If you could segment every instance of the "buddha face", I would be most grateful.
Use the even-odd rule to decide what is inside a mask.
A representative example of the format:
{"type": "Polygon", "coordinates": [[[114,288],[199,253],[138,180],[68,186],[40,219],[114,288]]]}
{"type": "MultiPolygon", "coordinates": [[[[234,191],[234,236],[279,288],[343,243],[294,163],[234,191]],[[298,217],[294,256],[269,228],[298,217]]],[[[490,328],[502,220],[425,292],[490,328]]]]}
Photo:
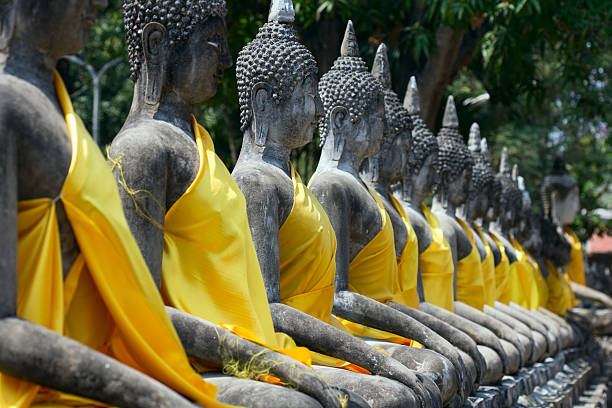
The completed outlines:
{"type": "Polygon", "coordinates": [[[324,113],[322,102],[318,94],[318,84],[315,74],[311,73],[305,77],[302,81],[299,81],[290,97],[277,105],[270,98],[268,102],[270,113],[267,119],[270,122],[268,126],[270,130],[269,137],[272,141],[293,149],[306,145],[312,140],[314,132],[318,124],[324,113]]]}
{"type": "Polygon", "coordinates": [[[460,175],[456,179],[449,183],[447,191],[448,197],[449,202],[456,206],[462,205],[466,200],[469,194],[470,181],[471,175],[471,167],[465,167],[462,171],[460,175]]]}
{"type": "Polygon", "coordinates": [[[567,225],[573,223],[580,208],[579,199],[579,190],[578,186],[574,186],[566,195],[565,197],[561,197],[560,194],[555,194],[553,201],[554,211],[559,223],[562,225],[567,225]]]}
{"type": "Polygon", "coordinates": [[[16,28],[13,34],[13,39],[29,44],[57,59],[69,54],[76,53],[85,46],[89,33],[94,24],[97,11],[107,7],[107,0],[13,0],[16,8],[16,28]]]}
{"type": "Polygon", "coordinates": [[[359,121],[350,127],[345,149],[348,149],[358,157],[365,159],[374,156],[380,151],[384,135],[387,130],[387,124],[385,116],[384,101],[384,94],[381,92],[368,107],[359,121]]]}
{"type": "Polygon", "coordinates": [[[388,152],[382,159],[379,172],[389,184],[400,181],[407,163],[407,152],[410,148],[410,130],[404,130],[397,135],[393,141],[388,152]]]}
{"type": "Polygon", "coordinates": [[[467,210],[469,217],[474,218],[479,218],[484,217],[489,207],[489,196],[488,189],[486,188],[481,190],[477,195],[467,201],[467,210]]]}
{"type": "Polygon", "coordinates": [[[427,157],[423,163],[423,165],[418,173],[412,175],[412,184],[415,191],[419,192],[422,197],[428,197],[432,195],[435,187],[439,181],[439,172],[437,166],[438,156],[436,151],[427,157]]]}
{"type": "Polygon", "coordinates": [[[193,31],[187,40],[179,43],[171,49],[167,59],[168,63],[167,81],[171,90],[189,104],[197,104],[214,96],[223,77],[224,70],[232,66],[232,60],[227,41],[227,29],[224,17],[210,16],[200,23],[193,31]]]}

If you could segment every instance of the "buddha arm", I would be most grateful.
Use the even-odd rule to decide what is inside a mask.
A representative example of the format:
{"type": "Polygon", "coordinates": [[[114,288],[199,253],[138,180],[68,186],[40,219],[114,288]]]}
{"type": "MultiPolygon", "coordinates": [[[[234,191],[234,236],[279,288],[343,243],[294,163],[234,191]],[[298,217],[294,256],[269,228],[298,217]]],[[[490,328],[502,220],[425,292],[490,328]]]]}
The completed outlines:
{"type": "MultiPolygon", "coordinates": [[[[248,221],[253,242],[260,267],[269,303],[281,303],[280,284],[280,261],[279,230],[290,213],[281,214],[279,197],[275,187],[279,183],[277,179],[271,178],[257,166],[249,166],[245,168],[240,165],[234,171],[232,176],[243,193],[246,199],[248,221]]],[[[292,202],[287,204],[290,212],[292,202]]]]}
{"type": "Polygon", "coordinates": [[[460,330],[441,320],[429,314],[423,312],[394,302],[390,302],[389,306],[413,318],[436,332],[450,343],[464,352],[473,360],[476,370],[476,383],[480,383],[484,372],[486,368],[486,364],[482,354],[478,351],[477,344],[472,338],[460,330]]]}
{"type": "Polygon", "coordinates": [[[519,350],[520,366],[524,365],[529,357],[526,350],[514,331],[502,322],[498,321],[481,311],[461,302],[457,301],[454,303],[455,309],[455,313],[471,321],[489,329],[498,337],[511,343],[519,350]]]}
{"type": "Polygon", "coordinates": [[[165,152],[160,152],[154,149],[146,149],[140,141],[135,139],[141,136],[126,133],[113,142],[109,151],[109,161],[118,186],[123,209],[131,231],[137,243],[158,288],[161,288],[162,263],[164,244],[164,234],[163,229],[166,210],[167,162],[165,152]]]}
{"type": "Polygon", "coordinates": [[[570,281],[571,288],[578,299],[599,303],[608,308],[612,308],[612,298],[609,296],[601,292],[583,285],[570,281]]]}
{"type": "Polygon", "coordinates": [[[259,375],[270,374],[295,387],[299,390],[314,397],[325,407],[340,407],[340,401],[326,383],[313,371],[306,366],[289,357],[239,337],[221,327],[173,308],[166,307],[167,312],[188,355],[194,358],[223,367],[241,363],[240,367],[253,366],[262,372],[254,374],[256,380],[259,375]]]}
{"type": "Polygon", "coordinates": [[[519,311],[512,308],[500,302],[495,301],[495,308],[501,312],[506,314],[526,325],[532,330],[539,333],[545,337],[547,344],[547,350],[549,353],[555,348],[552,344],[555,340],[550,337],[548,332],[546,328],[537,321],[524,314],[519,311]]]}
{"type": "Polygon", "coordinates": [[[477,343],[491,348],[498,354],[502,362],[504,372],[506,372],[508,367],[507,357],[502,345],[496,335],[488,329],[470,321],[456,314],[426,302],[420,304],[420,310],[424,312],[432,315],[454,326],[470,336],[477,343]]]}
{"type": "Polygon", "coordinates": [[[30,322],[17,318],[0,319],[0,371],[8,375],[55,390],[91,399],[122,408],[153,408],[194,407],[194,405],[162,384],[115,360],[88,348],[79,343],[30,322]]]}
{"type": "Polygon", "coordinates": [[[18,171],[17,164],[17,153],[16,144],[17,136],[5,130],[4,134],[0,134],[0,142],[2,146],[0,152],[0,230],[4,232],[0,234],[0,318],[16,316],[17,312],[17,203],[18,199],[17,176],[18,171]]]}

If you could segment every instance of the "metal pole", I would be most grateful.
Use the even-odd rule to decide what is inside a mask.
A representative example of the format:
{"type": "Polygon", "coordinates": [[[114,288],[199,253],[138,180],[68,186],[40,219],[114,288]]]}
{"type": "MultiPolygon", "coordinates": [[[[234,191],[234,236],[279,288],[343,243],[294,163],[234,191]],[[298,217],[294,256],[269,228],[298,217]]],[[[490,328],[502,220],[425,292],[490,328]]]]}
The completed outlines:
{"type": "Polygon", "coordinates": [[[97,72],[91,64],[87,63],[77,56],[70,55],[65,57],[64,58],[86,68],[92,78],[93,88],[92,136],[97,145],[99,142],[100,137],[99,132],[99,108],[101,96],[101,80],[102,78],[108,70],[118,64],[121,60],[121,58],[117,58],[107,63],[97,72]]]}

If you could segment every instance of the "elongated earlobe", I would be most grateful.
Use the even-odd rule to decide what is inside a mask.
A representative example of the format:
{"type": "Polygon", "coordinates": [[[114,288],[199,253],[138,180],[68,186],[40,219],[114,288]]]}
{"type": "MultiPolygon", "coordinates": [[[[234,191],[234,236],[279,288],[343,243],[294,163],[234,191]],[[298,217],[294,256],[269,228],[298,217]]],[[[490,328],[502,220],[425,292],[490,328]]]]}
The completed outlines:
{"type": "Polygon", "coordinates": [[[330,121],[330,125],[333,136],[332,160],[339,160],[343,152],[345,145],[344,129],[346,126],[346,122],[348,119],[348,113],[346,109],[342,107],[336,107],[331,111],[330,121]]]}
{"type": "Polygon", "coordinates": [[[255,144],[260,147],[264,147],[267,141],[269,130],[269,118],[266,117],[268,113],[266,106],[268,102],[268,97],[271,90],[268,84],[262,82],[254,85],[251,92],[251,102],[255,132],[255,144]]]}
{"type": "Polygon", "coordinates": [[[145,87],[145,102],[149,105],[155,105],[159,103],[163,86],[166,69],[167,41],[168,37],[166,28],[162,25],[158,23],[153,22],[148,24],[143,28],[142,39],[144,59],[145,87]]]}

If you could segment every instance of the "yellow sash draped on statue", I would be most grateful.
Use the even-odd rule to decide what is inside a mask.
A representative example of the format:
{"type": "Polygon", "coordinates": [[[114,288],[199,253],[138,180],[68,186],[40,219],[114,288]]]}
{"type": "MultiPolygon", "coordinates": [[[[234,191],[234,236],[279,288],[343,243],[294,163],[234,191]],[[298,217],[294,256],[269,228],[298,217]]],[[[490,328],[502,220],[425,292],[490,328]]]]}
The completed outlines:
{"type": "Polygon", "coordinates": [[[534,274],[534,270],[527,257],[522,245],[512,237],[509,238],[515,250],[517,258],[517,273],[511,275],[511,279],[510,283],[511,287],[511,297],[512,301],[528,309],[537,309],[539,303],[538,294],[539,294],[534,274]]]}
{"type": "MultiPolygon", "coordinates": [[[[335,259],[336,247],[336,236],[326,213],[318,201],[302,181],[299,175],[291,164],[291,176],[294,189],[294,198],[291,212],[279,230],[280,276],[280,290],[281,302],[310,315],[345,332],[349,332],[341,322],[332,315],[334,295],[336,263],[335,259]]],[[[347,362],[312,351],[312,360],[314,364],[345,368],[361,372],[366,371],[347,362]]]]}
{"type": "Polygon", "coordinates": [[[421,205],[421,210],[429,225],[432,231],[432,242],[428,248],[420,254],[420,259],[421,273],[424,290],[425,301],[450,311],[454,311],[454,267],[450,245],[445,238],[438,219],[428,207],[421,205]]]}
{"type": "Polygon", "coordinates": [[[549,260],[545,260],[545,265],[549,272],[546,282],[549,290],[548,304],[547,309],[559,315],[565,316],[567,309],[571,308],[573,304],[572,303],[571,289],[568,282],[563,275],[549,260]]]}
{"type": "Polygon", "coordinates": [[[393,301],[417,309],[419,308],[419,296],[417,291],[418,269],[418,259],[419,253],[417,237],[406,213],[399,201],[390,193],[389,198],[392,204],[400,215],[406,228],[407,234],[406,242],[400,258],[398,260],[398,281],[399,291],[395,296],[393,301]]]}
{"type": "MultiPolygon", "coordinates": [[[[159,293],[125,219],[115,181],[105,159],[74,111],[64,84],[59,75],[55,72],[55,87],[58,99],[65,115],[72,148],[72,157],[69,171],[60,194],[56,199],[46,198],[29,200],[18,203],[18,316],[71,338],[99,351],[108,353],[206,407],[221,407],[226,406],[215,401],[216,387],[203,381],[192,369],[178,337],[166,313],[159,293]],[[55,210],[57,200],[61,200],[81,251],[65,280],[63,278],[59,232],[55,210]]],[[[103,406],[84,399],[48,390],[4,376],[0,376],[0,407],[25,408],[31,406],[61,407],[74,406],[103,406]]]]}
{"type": "MultiPolygon", "coordinates": [[[[394,234],[391,221],[383,203],[376,192],[368,187],[370,194],[376,201],[382,220],[381,230],[376,235],[355,257],[349,264],[349,289],[352,291],[386,304],[393,299],[399,288],[397,280],[398,276],[398,268],[394,240],[394,234]]],[[[341,319],[342,323],[348,328],[353,335],[373,338],[406,345],[411,345],[413,341],[394,334],[364,326],[360,324],[341,319]]]]}
{"type": "Polygon", "coordinates": [[[481,228],[474,224],[474,229],[476,230],[485,246],[486,255],[485,259],[481,261],[481,268],[483,277],[485,296],[485,304],[493,307],[496,300],[497,300],[496,285],[496,279],[494,257],[490,246],[481,228]]]}
{"type": "MultiPolygon", "coordinates": [[[[496,300],[507,305],[508,305],[511,299],[510,286],[510,274],[511,266],[503,242],[493,233],[490,230],[489,233],[497,245],[501,255],[501,261],[495,268],[496,300]]],[[[513,268],[516,269],[516,263],[513,263],[513,268]]]]}
{"type": "Polygon", "coordinates": [[[469,239],[471,244],[472,249],[469,255],[458,261],[457,266],[457,275],[456,282],[457,300],[480,310],[484,310],[485,298],[484,280],[481,265],[481,259],[472,231],[466,223],[459,218],[456,218],[469,239]]]}
{"type": "Polygon", "coordinates": [[[568,235],[572,245],[570,262],[568,266],[568,271],[570,280],[581,285],[586,286],[583,255],[582,252],[582,245],[580,241],[574,232],[567,225],[564,229],[568,235]]]}
{"type": "Polygon", "coordinates": [[[546,282],[542,274],[540,267],[538,263],[532,255],[527,251],[525,251],[528,260],[532,266],[534,271],[534,276],[537,288],[538,294],[538,307],[542,307],[546,308],[548,304],[549,290],[546,282]]]}
{"type": "Polygon", "coordinates": [[[200,163],[198,174],[191,185],[166,213],[164,233],[165,241],[162,272],[162,294],[167,304],[178,309],[229,329],[240,336],[259,343],[309,365],[311,360],[311,353],[303,347],[297,347],[289,336],[274,331],[263,279],[250,232],[246,210],[246,200],[225,166],[215,153],[212,140],[207,132],[191,117],[198,150],[200,163]]]}

